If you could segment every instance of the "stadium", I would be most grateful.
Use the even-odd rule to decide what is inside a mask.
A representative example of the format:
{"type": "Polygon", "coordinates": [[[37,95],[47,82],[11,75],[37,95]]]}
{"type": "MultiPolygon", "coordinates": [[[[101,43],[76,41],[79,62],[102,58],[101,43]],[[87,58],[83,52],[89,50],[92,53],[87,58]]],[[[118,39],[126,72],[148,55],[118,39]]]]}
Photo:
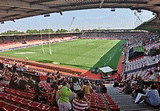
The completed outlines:
{"type": "MultiPolygon", "coordinates": [[[[159,111],[160,109],[160,16],[160,0],[77,0],[79,1],[71,0],[6,0],[0,0],[0,25],[6,28],[7,32],[3,32],[0,28],[0,107],[0,111],[159,111]],[[12,22],[16,24],[17,21],[30,17],[42,15],[43,16],[49,18],[51,13],[56,13],[62,16],[65,12],[92,9],[98,9],[108,8],[111,9],[111,13],[116,11],[119,8],[126,8],[135,12],[136,21],[135,23],[136,27],[133,29],[102,29],[99,27],[96,29],[84,29],[80,31],[79,29],[71,29],[76,18],[73,17],[68,30],[62,29],[58,29],[54,32],[51,28],[35,30],[29,29],[26,32],[9,30],[8,26],[8,22],[12,22]],[[141,19],[143,9],[144,10],[152,11],[154,17],[143,23],[141,19]]],[[[80,22],[78,24],[86,26],[80,22]]],[[[34,26],[34,24],[29,24],[30,26],[34,26]]],[[[9,24],[11,28],[13,26],[9,24]]],[[[20,24],[20,30],[22,27],[20,24]]],[[[41,24],[40,22],[36,24],[41,24]]]]}

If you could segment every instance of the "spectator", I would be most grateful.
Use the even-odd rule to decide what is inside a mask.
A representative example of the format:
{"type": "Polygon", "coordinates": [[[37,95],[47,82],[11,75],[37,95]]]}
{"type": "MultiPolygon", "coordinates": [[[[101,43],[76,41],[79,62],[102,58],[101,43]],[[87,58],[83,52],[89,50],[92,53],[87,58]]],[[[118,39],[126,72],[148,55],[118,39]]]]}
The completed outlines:
{"type": "Polygon", "coordinates": [[[34,87],[34,82],[35,82],[32,78],[32,77],[31,75],[28,81],[28,85],[32,88],[34,87]]]}
{"type": "Polygon", "coordinates": [[[16,74],[15,76],[13,76],[10,80],[9,86],[12,88],[18,89],[18,79],[16,74]]]}
{"type": "Polygon", "coordinates": [[[121,75],[119,73],[117,77],[117,82],[120,83],[122,79],[121,75]]]}
{"type": "Polygon", "coordinates": [[[98,82],[96,88],[96,93],[100,93],[101,92],[101,88],[98,82]]]}
{"type": "Polygon", "coordinates": [[[80,91],[81,91],[81,87],[79,83],[78,84],[78,80],[76,83],[73,83],[74,92],[76,93],[80,91]]]}
{"type": "Polygon", "coordinates": [[[95,82],[92,82],[92,89],[95,90],[96,89],[96,85],[95,82]]]}
{"type": "Polygon", "coordinates": [[[103,85],[102,92],[103,93],[107,93],[107,89],[105,85],[103,85]]]}
{"type": "MultiPolygon", "coordinates": [[[[73,100],[76,96],[76,93],[72,90],[71,89],[72,93],[70,97],[69,95],[69,101],[72,105],[73,100]]],[[[81,90],[80,89],[80,91],[81,91],[81,90]]],[[[78,92],[79,92],[79,91],[78,90],[78,92]]]]}
{"type": "Polygon", "coordinates": [[[3,61],[0,61],[0,70],[3,70],[4,66],[5,65],[1,62],[3,61]]]}
{"type": "Polygon", "coordinates": [[[63,86],[60,90],[59,92],[60,96],[59,101],[58,99],[58,103],[59,111],[67,111],[71,110],[71,105],[69,101],[69,96],[71,96],[72,92],[67,86],[67,83],[65,82],[64,81],[63,86]]]}
{"type": "Polygon", "coordinates": [[[50,86],[52,87],[50,88],[54,88],[50,91],[48,101],[49,101],[51,105],[56,106],[57,105],[56,102],[56,93],[58,90],[58,86],[55,84],[50,86]]]}
{"type": "Polygon", "coordinates": [[[86,95],[87,94],[90,95],[92,90],[92,89],[89,83],[87,83],[88,84],[84,87],[84,91],[86,95]]]}
{"type": "Polygon", "coordinates": [[[127,82],[124,89],[119,93],[125,92],[127,94],[131,94],[132,93],[132,89],[129,83],[129,81],[127,81],[127,82]]]}
{"type": "Polygon", "coordinates": [[[149,104],[154,106],[158,106],[160,104],[160,100],[158,91],[155,89],[154,85],[151,85],[151,89],[149,91],[148,90],[146,94],[140,97],[140,99],[135,103],[139,103],[144,100],[145,101],[149,104]]]}
{"type": "Polygon", "coordinates": [[[135,90],[135,91],[132,92],[134,97],[137,97],[138,93],[144,94],[144,89],[143,91],[142,87],[138,86],[137,87],[135,90]]]}
{"type": "Polygon", "coordinates": [[[42,88],[39,87],[39,83],[40,82],[36,81],[34,86],[35,94],[42,94],[46,92],[42,91],[42,88]]]}
{"type": "Polygon", "coordinates": [[[19,82],[19,89],[21,90],[25,90],[26,88],[27,82],[24,78],[24,76],[22,76],[21,80],[19,82]]]}
{"type": "Polygon", "coordinates": [[[17,68],[17,64],[16,63],[12,66],[12,70],[14,74],[15,73],[17,68]]]}
{"type": "Polygon", "coordinates": [[[74,111],[86,111],[87,108],[89,111],[90,106],[90,102],[84,97],[84,93],[81,91],[77,93],[77,98],[74,99],[72,104],[73,110],[74,111]],[[84,102],[84,100],[85,100],[85,101],[84,102]]]}

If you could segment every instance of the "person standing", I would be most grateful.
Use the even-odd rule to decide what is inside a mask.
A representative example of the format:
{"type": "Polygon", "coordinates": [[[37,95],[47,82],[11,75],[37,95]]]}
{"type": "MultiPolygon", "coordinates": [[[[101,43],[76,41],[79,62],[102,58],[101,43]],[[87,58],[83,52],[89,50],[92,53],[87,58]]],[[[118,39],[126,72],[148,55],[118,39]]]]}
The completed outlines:
{"type": "Polygon", "coordinates": [[[59,92],[60,96],[59,101],[58,99],[58,103],[59,111],[67,111],[71,110],[71,105],[69,101],[69,96],[71,96],[72,92],[67,86],[67,83],[65,82],[63,82],[63,86],[60,90],[59,92]]]}
{"type": "Polygon", "coordinates": [[[90,102],[84,97],[84,93],[81,91],[77,93],[77,98],[73,99],[72,105],[73,109],[73,111],[84,111],[89,110],[90,106],[90,102]],[[85,101],[84,102],[84,100],[85,100],[85,101]]]}

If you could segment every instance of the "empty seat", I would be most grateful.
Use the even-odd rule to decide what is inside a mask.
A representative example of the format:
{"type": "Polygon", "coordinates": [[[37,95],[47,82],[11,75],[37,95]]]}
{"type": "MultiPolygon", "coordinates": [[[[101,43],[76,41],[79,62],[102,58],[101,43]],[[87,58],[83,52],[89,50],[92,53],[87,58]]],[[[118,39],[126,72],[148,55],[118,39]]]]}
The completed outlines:
{"type": "Polygon", "coordinates": [[[20,100],[20,104],[25,107],[29,105],[32,101],[25,99],[21,101],[20,100]]]}
{"type": "Polygon", "coordinates": [[[24,98],[29,99],[34,99],[34,95],[32,94],[28,94],[28,93],[25,95],[23,95],[24,98]]]}
{"type": "Polygon", "coordinates": [[[101,109],[106,110],[107,106],[104,104],[98,104],[98,108],[101,109]]]}
{"type": "Polygon", "coordinates": [[[19,91],[18,96],[22,97],[26,97],[27,93],[19,91]]]}
{"type": "Polygon", "coordinates": [[[91,108],[90,111],[98,111],[98,109],[96,108],[91,108]]]}
{"type": "Polygon", "coordinates": [[[51,107],[48,111],[59,111],[59,109],[55,107],[51,107]]]}
{"type": "Polygon", "coordinates": [[[0,101],[0,111],[4,109],[2,108],[6,106],[9,105],[4,102],[0,101]]]}
{"type": "Polygon", "coordinates": [[[21,108],[17,108],[16,111],[29,111],[29,110],[21,108]]]}
{"type": "Polygon", "coordinates": [[[13,102],[12,101],[15,97],[15,96],[7,94],[5,97],[5,99],[9,101],[9,102],[13,102]]]}
{"type": "Polygon", "coordinates": [[[98,100],[99,105],[100,104],[104,104],[104,101],[102,100],[98,100]]]}
{"type": "Polygon", "coordinates": [[[17,104],[18,104],[23,100],[25,99],[20,97],[16,97],[12,99],[13,102],[17,104]]]}
{"type": "Polygon", "coordinates": [[[109,105],[115,105],[115,102],[112,100],[108,100],[107,103],[109,105]]]}
{"type": "Polygon", "coordinates": [[[96,108],[97,107],[97,103],[93,102],[91,102],[91,106],[92,108],[96,108]]]}
{"type": "Polygon", "coordinates": [[[5,96],[8,94],[1,92],[0,92],[0,99],[5,99],[5,96]]]}
{"type": "Polygon", "coordinates": [[[29,105],[32,110],[36,110],[40,105],[40,103],[36,102],[33,102],[29,103],[29,105]]]}
{"type": "Polygon", "coordinates": [[[17,107],[13,105],[10,104],[2,108],[6,111],[16,111],[18,107],[17,107]]]}
{"type": "Polygon", "coordinates": [[[113,111],[120,111],[120,107],[119,109],[118,105],[109,105],[110,110],[113,111]]]}
{"type": "Polygon", "coordinates": [[[37,108],[41,111],[48,111],[50,107],[50,105],[42,104],[37,108]]]}

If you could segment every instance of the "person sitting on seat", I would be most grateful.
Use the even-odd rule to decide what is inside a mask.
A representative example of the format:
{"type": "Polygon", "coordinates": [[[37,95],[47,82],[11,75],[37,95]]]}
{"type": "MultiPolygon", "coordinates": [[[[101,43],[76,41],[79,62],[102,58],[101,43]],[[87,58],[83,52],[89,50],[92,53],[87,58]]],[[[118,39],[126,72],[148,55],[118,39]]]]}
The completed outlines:
{"type": "Polygon", "coordinates": [[[34,86],[35,94],[42,94],[46,92],[43,92],[39,86],[39,82],[37,81],[36,81],[34,86]]]}
{"type": "Polygon", "coordinates": [[[32,77],[31,75],[28,81],[28,86],[29,84],[30,88],[33,88],[34,86],[34,82],[35,82],[32,78],[32,77]]]}
{"type": "Polygon", "coordinates": [[[127,94],[131,94],[132,93],[132,89],[128,80],[127,82],[124,89],[119,93],[125,92],[127,94]]]}
{"type": "Polygon", "coordinates": [[[24,77],[23,75],[21,79],[19,82],[19,89],[21,90],[25,90],[26,88],[27,82],[24,77]]]}
{"type": "Polygon", "coordinates": [[[16,74],[15,76],[13,76],[10,80],[9,86],[12,88],[18,89],[18,79],[16,74]]]}

